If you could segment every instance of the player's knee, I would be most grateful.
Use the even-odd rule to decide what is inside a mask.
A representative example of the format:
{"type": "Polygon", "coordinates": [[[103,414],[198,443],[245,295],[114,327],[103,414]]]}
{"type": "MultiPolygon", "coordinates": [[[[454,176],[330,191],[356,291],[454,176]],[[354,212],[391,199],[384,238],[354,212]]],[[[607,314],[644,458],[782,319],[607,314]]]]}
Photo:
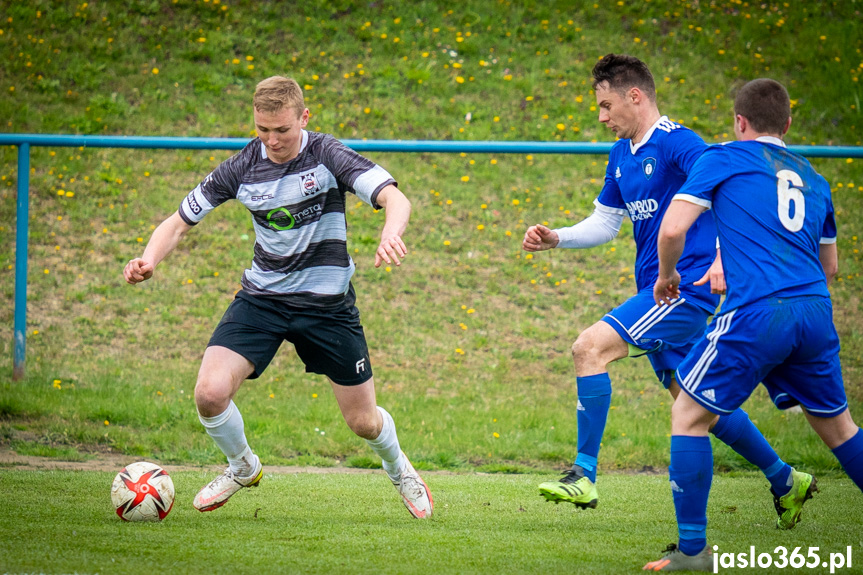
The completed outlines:
{"type": "Polygon", "coordinates": [[[371,440],[377,438],[380,432],[380,428],[376,419],[366,414],[355,414],[350,416],[346,416],[345,420],[349,428],[358,436],[362,438],[371,440]]]}
{"type": "Polygon", "coordinates": [[[584,331],[576,340],[572,345],[571,349],[573,358],[577,363],[581,363],[592,360],[597,359],[599,355],[599,350],[595,344],[594,340],[590,337],[588,333],[584,331]]]}
{"type": "Polygon", "coordinates": [[[230,401],[230,385],[225,385],[216,378],[203,374],[199,374],[195,389],[195,400],[198,411],[206,417],[212,417],[221,413],[226,409],[230,401]]]}

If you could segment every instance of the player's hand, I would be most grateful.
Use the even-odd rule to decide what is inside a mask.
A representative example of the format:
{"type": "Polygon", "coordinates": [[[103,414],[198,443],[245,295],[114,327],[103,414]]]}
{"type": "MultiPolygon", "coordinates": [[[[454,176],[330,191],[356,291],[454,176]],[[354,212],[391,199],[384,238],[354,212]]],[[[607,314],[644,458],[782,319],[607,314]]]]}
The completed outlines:
{"type": "Polygon", "coordinates": [[[718,254],[713,263],[704,275],[697,281],[693,285],[700,286],[706,284],[709,280],[712,294],[725,294],[727,286],[725,281],[724,272],[720,256],[718,254]]]}
{"type": "Polygon", "coordinates": [[[129,261],[126,265],[124,271],[124,277],[126,282],[133,285],[151,278],[153,274],[154,270],[153,264],[144,260],[139,258],[136,258],[129,261]]]}
{"type": "Polygon", "coordinates": [[[386,238],[382,238],[375,255],[375,268],[380,267],[383,262],[390,264],[394,263],[400,267],[402,258],[403,260],[408,252],[405,244],[400,236],[395,235],[386,238]]]}
{"type": "Polygon", "coordinates": [[[669,278],[658,278],[654,288],[654,296],[655,302],[659,305],[664,305],[669,304],[680,297],[679,283],[681,278],[679,274],[675,269],[673,276],[669,278]]]}
{"type": "Polygon", "coordinates": [[[523,250],[530,252],[542,251],[554,248],[559,244],[559,238],[558,233],[544,226],[539,224],[529,227],[525,233],[522,246],[523,250]]]}

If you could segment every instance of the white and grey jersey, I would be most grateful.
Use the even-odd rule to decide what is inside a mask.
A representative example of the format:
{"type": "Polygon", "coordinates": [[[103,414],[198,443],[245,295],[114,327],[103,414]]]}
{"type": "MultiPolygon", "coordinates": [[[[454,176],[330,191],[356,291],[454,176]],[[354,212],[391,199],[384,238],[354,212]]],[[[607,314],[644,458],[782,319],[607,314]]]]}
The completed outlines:
{"type": "Polygon", "coordinates": [[[267,159],[265,145],[256,137],[241,151],[222,163],[199,184],[181,203],[178,213],[187,224],[195,225],[217,206],[231,199],[237,199],[251,211],[256,238],[252,268],[245,270],[242,280],[243,288],[253,295],[276,297],[293,305],[323,308],[335,307],[344,302],[355,267],[346,246],[345,193],[351,192],[364,202],[378,209],[377,194],[387,185],[396,183],[387,171],[349,148],[330,135],[303,130],[299,156],[284,164],[275,163],[267,159]]]}

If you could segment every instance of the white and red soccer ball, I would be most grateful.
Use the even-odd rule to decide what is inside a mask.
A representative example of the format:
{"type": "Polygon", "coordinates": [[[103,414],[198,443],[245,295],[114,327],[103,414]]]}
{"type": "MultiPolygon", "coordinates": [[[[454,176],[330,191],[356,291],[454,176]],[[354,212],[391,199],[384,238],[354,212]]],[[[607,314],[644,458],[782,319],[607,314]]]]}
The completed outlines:
{"type": "Polygon", "coordinates": [[[166,471],[157,465],[149,462],[137,462],[128,465],[118,473],[113,482],[111,492],[111,499],[118,516],[125,521],[162,521],[169,513],[173,505],[175,493],[173,481],[166,471]]]}

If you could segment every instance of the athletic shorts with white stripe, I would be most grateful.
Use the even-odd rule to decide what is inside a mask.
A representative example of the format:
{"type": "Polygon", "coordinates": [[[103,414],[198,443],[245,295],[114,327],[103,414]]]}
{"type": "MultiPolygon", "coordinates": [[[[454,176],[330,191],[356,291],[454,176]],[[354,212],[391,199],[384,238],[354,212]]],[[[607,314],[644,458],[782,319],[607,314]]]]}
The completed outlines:
{"type": "Polygon", "coordinates": [[[683,390],[710,411],[721,415],[730,413],[742,405],[761,381],[778,408],[785,409],[799,404],[811,414],[823,417],[832,417],[844,411],[847,405],[839,358],[839,339],[833,323],[831,300],[822,296],[799,296],[792,298],[773,298],[724,313],[714,319],[702,340],[695,345],[676,372],[678,382],[683,390]]]}
{"type": "Polygon", "coordinates": [[[660,382],[667,388],[670,384],[672,375],[692,347],[704,335],[711,313],[683,297],[679,298],[670,305],[659,306],[654,302],[652,287],[641,291],[605,315],[602,320],[610,325],[631,346],[641,351],[630,352],[630,357],[637,357],[647,355],[660,382]]]}

